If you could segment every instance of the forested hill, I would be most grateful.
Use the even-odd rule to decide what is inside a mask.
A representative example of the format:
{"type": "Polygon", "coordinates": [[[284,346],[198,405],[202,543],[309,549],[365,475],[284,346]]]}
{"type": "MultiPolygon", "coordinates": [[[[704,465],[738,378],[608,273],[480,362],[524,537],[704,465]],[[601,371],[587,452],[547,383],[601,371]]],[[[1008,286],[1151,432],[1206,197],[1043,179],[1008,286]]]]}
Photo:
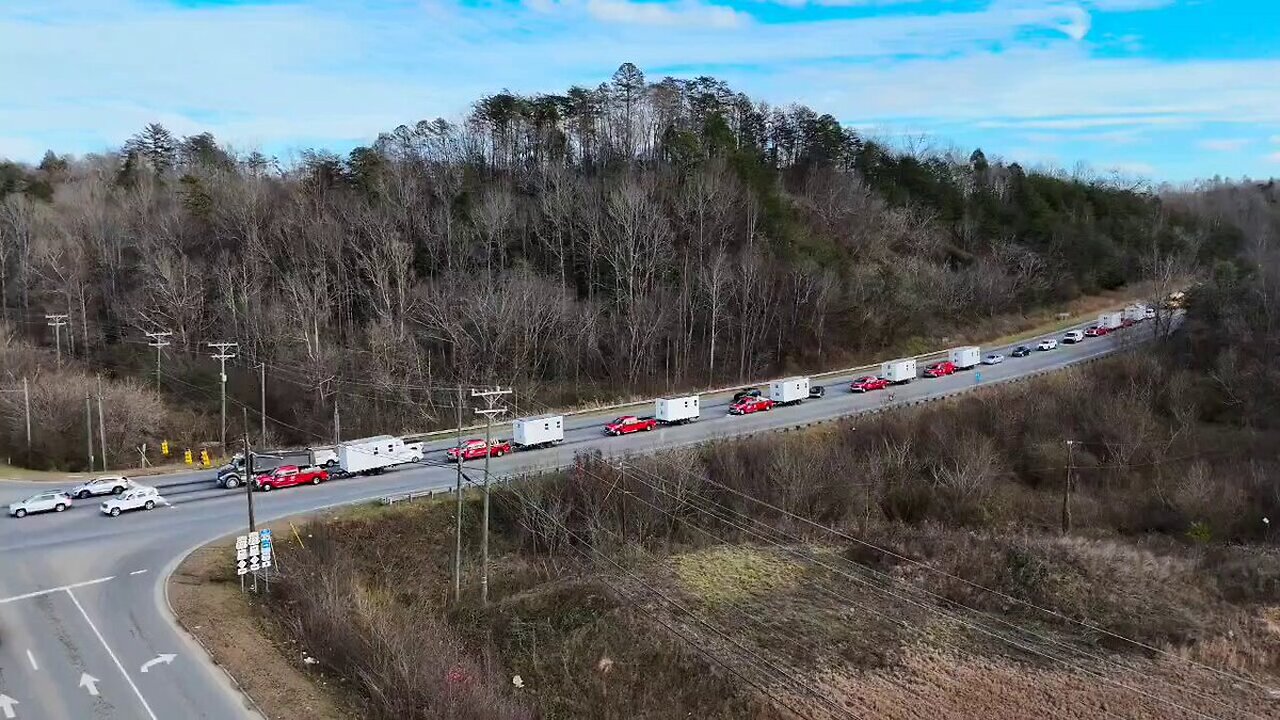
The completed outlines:
{"type": "MultiPolygon", "coordinates": [[[[319,149],[285,166],[258,153],[234,153],[208,134],[179,138],[151,124],[116,152],[73,159],[50,152],[38,167],[0,164],[0,276],[12,354],[28,344],[54,349],[46,314],[66,314],[61,351],[70,368],[148,379],[155,361],[143,331],[173,332],[160,382],[170,404],[203,413],[218,385],[205,342],[222,339],[240,343],[232,391],[255,409],[257,389],[248,364],[266,361],[273,375],[268,413],[298,427],[296,442],[327,434],[334,398],[351,396],[342,425],[353,432],[423,427],[450,401],[423,388],[489,381],[525,387],[533,405],[594,393],[728,382],[790,365],[819,366],[853,353],[941,335],[976,320],[1026,309],[1233,254],[1242,240],[1234,226],[1170,207],[1148,192],[1098,180],[1037,173],[975,152],[956,155],[903,154],[840,125],[837,119],[802,106],[770,107],[712,78],[650,80],[628,63],[605,84],[528,97],[502,92],[478,100],[464,122],[436,120],[397,127],[344,157],[319,149]]],[[[26,350],[7,364],[8,382],[38,365],[52,378],[48,353],[26,350]]]]}

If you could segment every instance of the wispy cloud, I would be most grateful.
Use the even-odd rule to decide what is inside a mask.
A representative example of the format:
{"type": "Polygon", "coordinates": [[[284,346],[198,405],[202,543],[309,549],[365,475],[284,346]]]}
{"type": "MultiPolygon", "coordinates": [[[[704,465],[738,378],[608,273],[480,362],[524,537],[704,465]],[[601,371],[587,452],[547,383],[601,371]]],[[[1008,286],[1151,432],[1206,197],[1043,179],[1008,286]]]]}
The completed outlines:
{"type": "Polygon", "coordinates": [[[1204,149],[1216,152],[1238,152],[1253,143],[1252,139],[1246,138],[1210,138],[1198,142],[1197,145],[1204,149]]]}
{"type": "Polygon", "coordinates": [[[1266,156],[1266,159],[1274,163],[1280,163],[1280,152],[1276,152],[1266,156]]]}
{"type": "Polygon", "coordinates": [[[651,2],[633,2],[629,0],[587,0],[587,11],[593,18],[607,22],[641,25],[710,27],[715,28],[733,28],[743,26],[751,21],[751,16],[728,7],[694,2],[683,2],[676,4],[662,4],[651,2]]]}

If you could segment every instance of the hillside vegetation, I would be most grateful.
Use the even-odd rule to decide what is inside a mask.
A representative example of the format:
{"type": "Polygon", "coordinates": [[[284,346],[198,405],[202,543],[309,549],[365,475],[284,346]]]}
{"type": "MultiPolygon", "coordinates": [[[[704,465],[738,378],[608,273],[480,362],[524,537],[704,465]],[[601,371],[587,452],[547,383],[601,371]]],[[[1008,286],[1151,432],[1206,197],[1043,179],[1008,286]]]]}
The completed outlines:
{"type": "MultiPolygon", "coordinates": [[[[244,404],[257,425],[257,362],[269,365],[268,412],[275,441],[309,445],[332,436],[335,404],[346,435],[426,429],[452,419],[456,384],[514,383],[528,408],[731,381],[793,367],[818,368],[889,349],[915,350],[993,317],[1018,314],[1143,278],[1159,287],[1237,252],[1245,241],[1233,204],[1199,192],[1172,202],[1113,180],[1036,171],[981,153],[904,152],[843,127],[832,117],[802,106],[770,107],[710,78],[650,80],[629,63],[601,86],[530,97],[501,93],[479,99],[463,122],[436,120],[398,127],[344,157],[313,149],[288,162],[223,147],[208,133],[181,138],[151,124],[119,150],[78,159],[49,153],[37,167],[0,163],[0,296],[10,350],[34,359],[20,370],[6,366],[5,389],[19,388],[22,377],[65,402],[49,412],[71,418],[83,399],[72,388],[99,372],[139,409],[161,403],[181,416],[120,425],[121,439],[109,443],[114,461],[161,437],[217,440],[217,370],[205,342],[239,342],[230,382],[234,418],[244,404]],[[158,380],[153,377],[156,358],[142,332],[172,331],[158,380]],[[60,337],[64,371],[56,371],[48,313],[68,316],[60,337]]],[[[61,434],[26,451],[22,414],[5,393],[0,451],[35,466],[82,465],[78,448],[61,434]]],[[[1274,190],[1249,187],[1239,192],[1274,200],[1274,190]]]]}
{"type": "Polygon", "coordinates": [[[317,655],[321,670],[347,679],[361,717],[380,718],[742,718],[1088,718],[1270,717],[1280,682],[1280,558],[1272,525],[1280,515],[1280,426],[1272,419],[1280,379],[1270,368],[1276,347],[1277,255],[1261,251],[1248,263],[1224,263],[1193,294],[1184,331],[1144,353],[1127,353],[1035,381],[984,390],[925,408],[869,416],[806,432],[764,436],[622,461],[582,455],[568,472],[505,483],[495,494],[492,604],[478,603],[477,501],[467,502],[464,600],[451,603],[452,504],[374,512],[309,526],[307,547],[286,546],[280,556],[287,570],[271,606],[286,638],[317,655]]]}

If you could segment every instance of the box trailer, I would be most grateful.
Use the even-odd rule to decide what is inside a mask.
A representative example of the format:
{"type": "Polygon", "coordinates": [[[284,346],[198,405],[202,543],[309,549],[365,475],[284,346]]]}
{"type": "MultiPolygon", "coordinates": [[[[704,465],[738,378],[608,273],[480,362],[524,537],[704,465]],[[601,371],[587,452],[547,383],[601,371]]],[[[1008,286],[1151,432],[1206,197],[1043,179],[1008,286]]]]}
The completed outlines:
{"type": "Polygon", "coordinates": [[[512,445],[519,449],[528,449],[551,446],[562,443],[564,439],[564,420],[562,415],[549,415],[537,417],[520,418],[513,421],[512,428],[512,445]]]}
{"type": "Polygon", "coordinates": [[[810,382],[808,377],[792,377],[770,382],[768,397],[776,405],[787,405],[800,403],[809,397],[809,388],[810,382]]]}
{"type": "Polygon", "coordinates": [[[660,424],[682,424],[697,421],[700,417],[700,396],[694,395],[685,397],[667,398],[658,398],[654,404],[654,417],[660,424]]]}
{"type": "Polygon", "coordinates": [[[1123,316],[1123,321],[1134,323],[1144,321],[1147,317],[1146,307],[1141,304],[1135,304],[1124,307],[1123,316]]]}
{"type": "Polygon", "coordinates": [[[1109,312],[1098,315],[1097,325],[1109,331],[1118,329],[1123,326],[1123,314],[1119,312],[1109,312]]]}
{"type": "Polygon", "coordinates": [[[912,358],[903,358],[882,363],[879,376],[893,384],[903,384],[909,382],[917,377],[917,369],[916,360],[912,358]]]}
{"type": "Polygon", "coordinates": [[[411,447],[407,447],[401,438],[384,435],[342,442],[338,447],[338,465],[345,474],[354,475],[378,474],[388,468],[398,465],[421,460],[421,446],[416,451],[411,447]]]}
{"type": "Polygon", "coordinates": [[[976,346],[955,347],[949,351],[949,360],[957,369],[964,370],[972,369],[981,363],[981,355],[980,348],[976,346]]]}

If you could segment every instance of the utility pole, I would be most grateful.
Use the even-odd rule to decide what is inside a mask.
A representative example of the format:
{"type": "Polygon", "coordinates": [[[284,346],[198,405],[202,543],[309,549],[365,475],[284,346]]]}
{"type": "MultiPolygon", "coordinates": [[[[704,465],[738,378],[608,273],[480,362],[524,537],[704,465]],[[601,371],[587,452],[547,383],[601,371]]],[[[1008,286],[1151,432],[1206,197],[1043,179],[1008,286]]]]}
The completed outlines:
{"type": "Polygon", "coordinates": [[[91,473],[93,469],[95,460],[93,449],[92,415],[90,393],[86,391],[85,401],[86,413],[86,433],[88,466],[91,473]]]}
{"type": "Polygon", "coordinates": [[[504,413],[506,408],[496,407],[501,398],[512,393],[511,389],[494,388],[486,391],[472,390],[471,396],[484,398],[488,406],[484,409],[478,409],[474,412],[486,416],[486,436],[483,492],[482,560],[481,593],[482,604],[487,606],[488,596],[489,548],[490,489],[490,467],[492,439],[492,421],[494,416],[504,413]]]}
{"type": "Polygon", "coordinates": [[[161,366],[162,348],[166,347],[170,345],[168,338],[172,335],[172,332],[166,331],[160,331],[156,332],[143,332],[149,339],[148,345],[156,349],[156,388],[159,392],[161,385],[161,366]]]}
{"type": "Polygon", "coordinates": [[[23,381],[24,404],[25,408],[26,424],[26,434],[27,448],[30,453],[32,443],[31,418],[30,399],[29,386],[27,377],[24,376],[23,381]]]}
{"type": "Polygon", "coordinates": [[[339,406],[337,398],[335,395],[334,410],[334,440],[335,450],[341,441],[339,406]]]}
{"type": "Polygon", "coordinates": [[[69,315],[65,314],[46,314],[47,326],[54,328],[55,334],[55,343],[57,355],[57,364],[59,368],[61,364],[61,356],[60,333],[61,328],[67,327],[69,315]]]}
{"type": "Polygon", "coordinates": [[[217,348],[218,352],[210,357],[220,361],[221,365],[220,375],[221,397],[221,432],[220,439],[222,451],[225,455],[227,449],[226,442],[226,386],[227,376],[225,372],[226,361],[236,357],[235,351],[238,347],[238,343],[232,342],[208,342],[207,347],[217,348]]]}
{"type": "Polygon", "coordinates": [[[97,374],[98,390],[97,401],[98,405],[99,427],[99,434],[102,470],[107,472],[107,455],[105,439],[105,426],[103,408],[103,401],[102,382],[101,375],[97,374]]]}
{"type": "Polygon", "coordinates": [[[249,435],[246,429],[243,438],[245,467],[245,482],[248,518],[248,529],[249,533],[255,532],[256,528],[253,499],[254,463],[254,457],[249,440],[249,435]]]}
{"type": "Polygon", "coordinates": [[[462,468],[463,458],[461,453],[463,421],[463,390],[460,385],[458,389],[456,410],[457,414],[457,440],[458,456],[456,460],[457,471],[455,493],[456,497],[455,520],[455,552],[454,575],[454,596],[455,604],[460,602],[461,594],[462,538],[463,481],[462,468]]]}
{"type": "Polygon", "coordinates": [[[1075,444],[1075,440],[1067,440],[1066,443],[1068,451],[1068,459],[1065,479],[1063,487],[1063,493],[1061,515],[1061,531],[1063,535],[1068,534],[1071,530],[1071,503],[1073,459],[1073,449],[1075,444]]]}
{"type": "Polygon", "coordinates": [[[267,447],[266,424],[265,399],[265,362],[255,364],[260,371],[261,415],[261,442],[264,449],[267,447]]]}

